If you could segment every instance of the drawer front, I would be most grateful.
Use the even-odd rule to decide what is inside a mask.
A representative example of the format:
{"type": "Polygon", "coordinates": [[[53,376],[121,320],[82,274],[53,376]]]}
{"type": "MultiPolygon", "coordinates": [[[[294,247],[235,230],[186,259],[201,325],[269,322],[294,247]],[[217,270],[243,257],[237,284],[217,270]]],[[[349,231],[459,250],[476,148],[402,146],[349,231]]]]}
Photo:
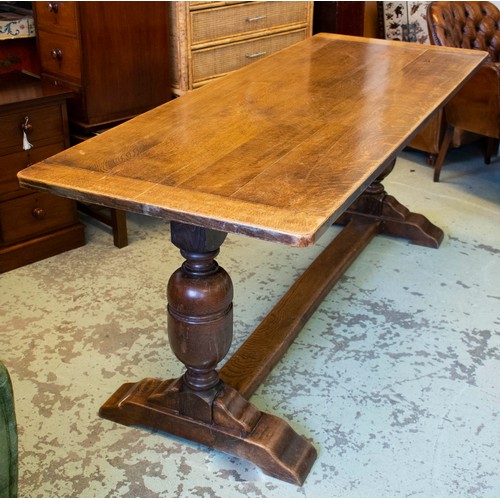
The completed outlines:
{"type": "Polygon", "coordinates": [[[303,24],[307,22],[308,3],[297,1],[276,2],[259,2],[191,12],[192,32],[192,45],[214,41],[225,38],[266,30],[289,26],[295,24],[303,24]]]}
{"type": "Polygon", "coordinates": [[[307,37],[307,29],[255,39],[244,42],[229,44],[209,49],[200,50],[193,53],[193,84],[218,76],[222,75],[247,65],[254,61],[278,51],[286,47],[303,40],[307,37]]]}
{"type": "Polygon", "coordinates": [[[75,213],[74,202],[68,199],[56,197],[47,193],[36,193],[20,197],[6,202],[0,203],[0,238],[3,243],[11,243],[35,236],[63,226],[69,225],[75,221],[75,213]]]}
{"type": "Polygon", "coordinates": [[[78,81],[80,80],[81,72],[81,65],[79,45],[78,39],[41,30],[37,32],[40,58],[42,70],[78,81]]]}
{"type": "Polygon", "coordinates": [[[2,196],[13,195],[17,193],[25,192],[25,190],[20,188],[17,177],[17,172],[29,166],[53,155],[64,149],[64,141],[58,143],[40,147],[36,147],[26,151],[18,152],[0,157],[0,201],[2,196]]]}
{"type": "Polygon", "coordinates": [[[0,155],[7,154],[23,150],[23,133],[22,126],[27,124],[28,128],[27,137],[32,146],[36,147],[47,141],[55,138],[57,140],[63,137],[63,110],[61,104],[53,104],[53,105],[30,107],[4,115],[0,116],[0,155]]]}
{"type": "Polygon", "coordinates": [[[35,10],[37,25],[38,29],[76,36],[77,34],[77,21],[76,2],[66,2],[62,1],[54,2],[41,2],[37,1],[32,3],[35,10]]]}

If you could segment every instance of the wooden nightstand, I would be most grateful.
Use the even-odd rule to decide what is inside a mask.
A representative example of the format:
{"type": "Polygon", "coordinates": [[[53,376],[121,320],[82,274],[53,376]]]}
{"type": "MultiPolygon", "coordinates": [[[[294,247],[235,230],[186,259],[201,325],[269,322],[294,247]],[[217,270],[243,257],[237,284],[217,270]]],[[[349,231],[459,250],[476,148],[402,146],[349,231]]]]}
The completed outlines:
{"type": "Polygon", "coordinates": [[[18,171],[34,163],[38,162],[63,150],[69,146],[66,101],[71,96],[70,92],[42,84],[39,79],[23,73],[16,73],[0,75],[0,272],[5,272],[80,246],[84,244],[84,227],[77,219],[75,203],[67,199],[20,188],[16,175],[18,171]]]}

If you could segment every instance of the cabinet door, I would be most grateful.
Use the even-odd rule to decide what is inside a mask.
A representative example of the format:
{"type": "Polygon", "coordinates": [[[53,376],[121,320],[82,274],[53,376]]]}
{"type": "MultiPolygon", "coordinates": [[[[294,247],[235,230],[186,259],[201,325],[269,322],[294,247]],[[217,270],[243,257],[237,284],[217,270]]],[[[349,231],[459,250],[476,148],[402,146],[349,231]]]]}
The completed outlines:
{"type": "Polygon", "coordinates": [[[168,67],[168,35],[167,2],[111,2],[79,2],[83,67],[82,74],[89,123],[95,123],[127,118],[143,112],[165,102],[170,99],[170,87],[168,67]]]}

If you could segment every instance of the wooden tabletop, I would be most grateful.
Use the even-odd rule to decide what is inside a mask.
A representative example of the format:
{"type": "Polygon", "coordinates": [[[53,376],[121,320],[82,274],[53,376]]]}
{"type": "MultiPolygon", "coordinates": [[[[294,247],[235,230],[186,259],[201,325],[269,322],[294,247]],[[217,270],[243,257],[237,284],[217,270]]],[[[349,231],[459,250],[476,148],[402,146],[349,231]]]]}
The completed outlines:
{"type": "Polygon", "coordinates": [[[311,245],[361,193],[411,139],[433,111],[449,98],[486,56],[484,52],[427,46],[417,44],[325,34],[320,34],[288,48],[146,113],[19,173],[22,186],[45,190],[71,198],[228,232],[233,232],[298,246],[311,245]]]}

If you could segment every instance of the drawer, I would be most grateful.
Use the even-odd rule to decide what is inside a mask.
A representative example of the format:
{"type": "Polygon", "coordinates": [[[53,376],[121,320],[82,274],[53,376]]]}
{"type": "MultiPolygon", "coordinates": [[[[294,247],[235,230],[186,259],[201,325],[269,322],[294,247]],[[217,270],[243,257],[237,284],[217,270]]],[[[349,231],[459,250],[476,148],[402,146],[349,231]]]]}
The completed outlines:
{"type": "Polygon", "coordinates": [[[61,198],[45,193],[35,193],[29,195],[20,197],[9,201],[0,203],[0,218],[1,222],[0,235],[0,240],[4,243],[11,243],[35,236],[57,228],[72,224],[75,220],[75,213],[74,202],[65,198],[61,198]]]}
{"type": "Polygon", "coordinates": [[[208,49],[199,50],[193,53],[193,81],[194,85],[210,78],[216,77],[237,69],[249,64],[254,61],[278,51],[293,44],[303,40],[308,36],[307,29],[303,29],[287,33],[259,38],[243,42],[228,44],[208,49]]]}
{"type": "Polygon", "coordinates": [[[28,117],[28,124],[32,127],[27,136],[29,141],[34,147],[47,141],[55,142],[53,138],[59,139],[63,137],[63,109],[61,104],[54,104],[44,106],[30,107],[1,116],[0,117],[0,155],[3,155],[23,150],[23,135],[22,126],[28,117]]]}
{"type": "Polygon", "coordinates": [[[33,6],[35,10],[36,18],[38,29],[46,30],[50,32],[52,31],[77,37],[77,21],[76,2],[33,2],[33,6]]]}
{"type": "Polygon", "coordinates": [[[275,29],[279,27],[286,27],[295,24],[306,24],[308,16],[308,3],[299,1],[257,2],[191,12],[192,32],[192,44],[194,45],[256,32],[263,30],[275,29]]]}
{"type": "Polygon", "coordinates": [[[81,76],[81,65],[79,45],[78,39],[54,33],[39,30],[37,34],[38,38],[40,60],[43,72],[44,71],[79,81],[81,76]]]}
{"type": "Polygon", "coordinates": [[[0,200],[7,195],[13,195],[16,193],[27,192],[19,187],[17,176],[17,172],[32,164],[39,162],[63,150],[65,146],[63,140],[61,142],[40,147],[36,147],[26,151],[21,151],[0,157],[0,200]]]}

